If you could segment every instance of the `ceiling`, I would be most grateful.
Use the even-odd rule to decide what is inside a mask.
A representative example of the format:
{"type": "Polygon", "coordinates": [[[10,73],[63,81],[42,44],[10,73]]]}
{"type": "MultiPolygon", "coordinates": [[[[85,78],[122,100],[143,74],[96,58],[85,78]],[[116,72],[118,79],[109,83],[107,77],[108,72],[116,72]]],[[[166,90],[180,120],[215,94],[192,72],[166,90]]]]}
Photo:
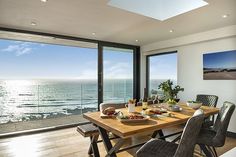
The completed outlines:
{"type": "Polygon", "coordinates": [[[4,27],[51,33],[99,40],[122,43],[136,45],[143,45],[186,35],[236,24],[236,0],[204,0],[210,4],[200,8],[174,17],[164,21],[155,20],[151,18],[126,11],[107,5],[110,0],[48,0],[48,2],[44,3],[39,0],[0,0],[0,27],[4,27]],[[228,18],[221,18],[225,14],[229,14],[228,18]],[[35,26],[31,25],[32,22],[36,22],[35,26]],[[172,33],[168,32],[173,29],[172,33]]]}

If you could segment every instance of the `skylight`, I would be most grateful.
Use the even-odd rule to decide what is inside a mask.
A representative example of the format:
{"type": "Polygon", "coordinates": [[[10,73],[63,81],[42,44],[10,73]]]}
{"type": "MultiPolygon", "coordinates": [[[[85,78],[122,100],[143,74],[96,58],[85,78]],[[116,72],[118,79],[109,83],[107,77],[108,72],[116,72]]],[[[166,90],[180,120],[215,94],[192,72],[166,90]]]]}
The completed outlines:
{"type": "Polygon", "coordinates": [[[163,21],[172,17],[182,14],[201,7],[207,5],[208,3],[203,0],[109,0],[108,5],[122,9],[128,11],[142,15],[156,19],[163,21]]]}

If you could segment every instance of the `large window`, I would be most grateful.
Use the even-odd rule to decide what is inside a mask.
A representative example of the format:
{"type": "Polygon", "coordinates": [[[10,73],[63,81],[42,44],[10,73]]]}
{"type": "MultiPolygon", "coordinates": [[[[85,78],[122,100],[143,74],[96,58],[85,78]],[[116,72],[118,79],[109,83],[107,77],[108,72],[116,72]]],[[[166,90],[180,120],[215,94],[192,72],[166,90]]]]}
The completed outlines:
{"type": "Polygon", "coordinates": [[[103,98],[103,102],[127,102],[129,98],[130,99],[133,98],[133,50],[127,49],[114,48],[108,47],[104,47],[103,56],[103,74],[104,72],[103,79],[103,85],[104,83],[103,90],[104,91],[103,98]]]}
{"type": "MultiPolygon", "coordinates": [[[[22,122],[63,117],[73,115],[80,115],[85,112],[97,110],[97,104],[98,100],[97,91],[98,88],[97,83],[97,47],[94,43],[93,48],[89,47],[84,47],[66,46],[51,44],[6,40],[1,39],[0,42],[0,104],[0,124],[16,122],[22,122]]],[[[73,121],[64,121],[59,120],[54,122],[55,125],[60,125],[70,123],[73,121]]]]}
{"type": "Polygon", "coordinates": [[[15,32],[8,32],[0,31],[0,61],[0,134],[4,133],[48,127],[74,124],[84,120],[81,115],[86,112],[98,111],[99,102],[126,102],[131,98],[137,98],[138,91],[133,91],[138,88],[138,78],[132,78],[139,69],[133,65],[138,61],[138,47],[120,44],[96,41],[87,39],[83,39],[57,35],[53,37],[49,35],[38,35],[15,32]]]}
{"type": "Polygon", "coordinates": [[[158,88],[158,87],[160,83],[169,79],[173,81],[174,84],[177,84],[177,53],[175,52],[171,53],[166,53],[154,55],[147,56],[148,77],[147,81],[148,83],[149,95],[154,95],[158,94],[159,96],[163,94],[161,92],[158,88]]]}

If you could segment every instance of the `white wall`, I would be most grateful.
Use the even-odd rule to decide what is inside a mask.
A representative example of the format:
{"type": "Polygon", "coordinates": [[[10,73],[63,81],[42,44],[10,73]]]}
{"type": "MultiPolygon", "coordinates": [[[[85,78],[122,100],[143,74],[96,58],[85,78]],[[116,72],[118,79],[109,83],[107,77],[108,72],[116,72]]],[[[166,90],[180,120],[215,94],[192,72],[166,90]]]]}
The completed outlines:
{"type": "MultiPolygon", "coordinates": [[[[203,53],[215,52],[231,50],[236,50],[236,36],[229,33],[228,37],[223,36],[222,38],[217,37],[216,39],[212,39],[202,41],[192,42],[188,44],[171,47],[171,42],[169,45],[167,40],[166,42],[169,48],[164,49],[159,47],[160,46],[159,42],[155,44],[151,44],[150,47],[146,45],[142,52],[142,60],[141,58],[142,67],[141,71],[145,73],[145,55],[149,54],[165,52],[177,50],[178,52],[178,83],[180,86],[185,88],[185,91],[179,94],[181,101],[194,100],[197,94],[213,94],[219,96],[219,99],[217,107],[221,107],[221,106],[224,101],[228,101],[232,102],[236,104],[236,80],[203,80],[203,53]],[[150,49],[151,47],[152,51],[146,52],[144,50],[150,49]]],[[[236,133],[236,126],[235,122],[236,118],[236,110],[233,115],[230,123],[229,130],[236,133]]],[[[145,74],[142,74],[141,79],[142,83],[141,84],[141,90],[145,85],[145,74]]],[[[205,34],[210,32],[205,32],[201,35],[207,38],[205,34]]],[[[217,32],[215,29],[214,31],[216,34],[217,32]]],[[[193,34],[193,40],[195,40],[193,34]]],[[[177,43],[175,41],[175,46],[177,43]]],[[[218,29],[222,32],[222,30],[218,29]]],[[[224,30],[227,31],[228,29],[224,30]]]]}

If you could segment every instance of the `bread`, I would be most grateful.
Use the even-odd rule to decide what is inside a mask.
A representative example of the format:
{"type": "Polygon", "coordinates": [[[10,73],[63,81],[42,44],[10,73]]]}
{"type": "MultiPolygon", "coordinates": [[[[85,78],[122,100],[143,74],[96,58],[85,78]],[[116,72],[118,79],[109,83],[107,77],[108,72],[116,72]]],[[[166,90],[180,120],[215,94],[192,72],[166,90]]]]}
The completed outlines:
{"type": "Polygon", "coordinates": [[[108,115],[113,115],[115,112],[115,108],[113,107],[109,107],[105,109],[102,111],[103,114],[108,115]]]}
{"type": "Polygon", "coordinates": [[[161,113],[160,109],[153,108],[153,110],[152,108],[150,112],[154,114],[161,114],[161,113]]]}

